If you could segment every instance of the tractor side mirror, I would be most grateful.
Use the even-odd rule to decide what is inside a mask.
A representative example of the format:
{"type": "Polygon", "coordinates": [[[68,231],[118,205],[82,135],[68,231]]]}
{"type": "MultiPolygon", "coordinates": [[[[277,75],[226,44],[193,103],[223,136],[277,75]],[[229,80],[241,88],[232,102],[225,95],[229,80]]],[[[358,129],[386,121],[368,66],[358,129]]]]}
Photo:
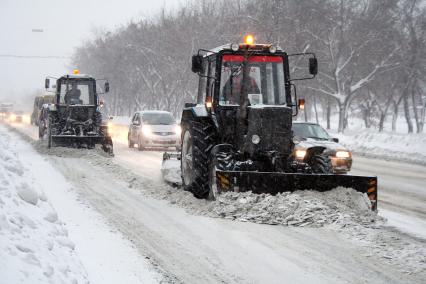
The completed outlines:
{"type": "Polygon", "coordinates": [[[46,78],[45,81],[45,89],[48,89],[50,86],[50,82],[49,78],[46,78]]]}
{"type": "Polygon", "coordinates": [[[337,138],[332,138],[332,141],[336,143],[339,143],[339,139],[337,138]]]}
{"type": "Polygon", "coordinates": [[[318,63],[317,58],[313,57],[312,57],[310,58],[309,59],[309,72],[310,74],[315,76],[316,74],[317,76],[318,70],[318,63]]]}
{"type": "Polygon", "coordinates": [[[104,87],[105,93],[109,92],[110,86],[109,87],[109,82],[108,81],[106,82],[105,83],[104,87]]]}
{"type": "Polygon", "coordinates": [[[193,55],[192,58],[192,72],[197,73],[203,73],[203,68],[202,59],[203,59],[201,55],[193,55]]]}

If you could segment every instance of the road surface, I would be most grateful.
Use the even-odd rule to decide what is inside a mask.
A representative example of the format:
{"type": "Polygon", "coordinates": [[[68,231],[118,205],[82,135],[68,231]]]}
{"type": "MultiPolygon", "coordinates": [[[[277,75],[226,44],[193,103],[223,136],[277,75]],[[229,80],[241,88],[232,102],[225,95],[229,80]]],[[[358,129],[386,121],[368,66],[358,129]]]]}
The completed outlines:
{"type": "MultiPolygon", "coordinates": [[[[425,263],[409,260],[410,255],[405,256],[407,266],[413,266],[415,271],[404,272],[404,258],[390,260],[371,252],[373,248],[379,251],[388,247],[397,252],[399,247],[393,243],[380,243],[380,239],[373,245],[363,245],[329,228],[302,228],[245,223],[190,214],[184,209],[163,200],[155,199],[144,191],[180,190],[163,183],[161,177],[161,152],[140,152],[136,149],[130,149],[123,143],[115,143],[115,158],[107,158],[95,155],[75,155],[70,151],[65,151],[59,155],[41,151],[64,176],[79,189],[79,194],[85,199],[113,225],[135,244],[142,255],[150,259],[154,265],[159,267],[171,282],[198,283],[360,283],[420,283],[426,276],[425,263]],[[132,183],[135,175],[143,182],[136,189],[132,183]]],[[[396,239],[405,241],[411,247],[424,247],[426,243],[425,224],[421,222],[426,210],[422,203],[425,199],[425,168],[398,163],[393,163],[354,157],[354,174],[378,174],[380,188],[380,208],[390,220],[389,225],[395,226],[381,229],[383,234],[396,239]]],[[[18,130],[36,139],[36,128],[29,126],[16,126],[18,130]]]]}

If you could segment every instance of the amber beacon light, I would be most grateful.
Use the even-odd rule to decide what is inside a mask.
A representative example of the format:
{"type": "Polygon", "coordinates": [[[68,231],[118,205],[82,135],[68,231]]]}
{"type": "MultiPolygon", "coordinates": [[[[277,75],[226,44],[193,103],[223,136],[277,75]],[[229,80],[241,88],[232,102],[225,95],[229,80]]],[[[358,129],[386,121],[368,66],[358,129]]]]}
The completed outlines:
{"type": "Polygon", "coordinates": [[[246,35],[244,38],[244,40],[245,44],[250,45],[252,45],[254,42],[254,37],[251,35],[246,35]]]}

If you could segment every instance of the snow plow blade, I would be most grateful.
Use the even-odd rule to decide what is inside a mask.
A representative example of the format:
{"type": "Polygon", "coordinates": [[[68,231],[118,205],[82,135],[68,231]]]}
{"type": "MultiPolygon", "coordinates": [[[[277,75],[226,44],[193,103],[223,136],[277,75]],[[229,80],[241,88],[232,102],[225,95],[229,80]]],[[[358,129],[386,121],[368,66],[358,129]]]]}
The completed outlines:
{"type": "Polygon", "coordinates": [[[85,148],[89,148],[97,144],[101,144],[103,150],[110,155],[113,156],[113,146],[111,138],[107,137],[99,136],[86,136],[64,135],[51,135],[51,141],[49,147],[53,147],[60,146],[64,147],[85,148]]]}
{"type": "Polygon", "coordinates": [[[366,193],[371,203],[371,209],[377,212],[377,177],[369,176],[337,175],[315,174],[291,173],[262,172],[244,171],[226,171],[216,170],[216,183],[219,192],[233,191],[238,192],[251,191],[257,194],[266,193],[274,195],[278,193],[301,190],[313,190],[322,192],[330,190],[340,186],[348,188],[352,188],[357,191],[362,193],[366,193]]]}

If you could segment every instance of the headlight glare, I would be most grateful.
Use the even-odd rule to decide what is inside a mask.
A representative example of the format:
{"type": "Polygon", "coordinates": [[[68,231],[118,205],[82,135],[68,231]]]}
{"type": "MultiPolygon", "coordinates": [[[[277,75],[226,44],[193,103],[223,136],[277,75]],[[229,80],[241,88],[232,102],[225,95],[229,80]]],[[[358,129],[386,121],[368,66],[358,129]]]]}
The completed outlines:
{"type": "Polygon", "coordinates": [[[175,128],[175,133],[178,135],[182,134],[181,133],[181,128],[178,124],[175,128]]]}
{"type": "Polygon", "coordinates": [[[306,150],[296,150],[295,153],[296,158],[303,159],[306,155],[306,150]]]}
{"type": "Polygon", "coordinates": [[[142,135],[149,136],[152,134],[152,130],[151,129],[149,126],[144,125],[142,128],[142,132],[144,134],[142,135]]]}
{"type": "Polygon", "coordinates": [[[339,158],[348,158],[350,157],[350,153],[347,151],[337,151],[336,153],[336,157],[339,158]]]}

